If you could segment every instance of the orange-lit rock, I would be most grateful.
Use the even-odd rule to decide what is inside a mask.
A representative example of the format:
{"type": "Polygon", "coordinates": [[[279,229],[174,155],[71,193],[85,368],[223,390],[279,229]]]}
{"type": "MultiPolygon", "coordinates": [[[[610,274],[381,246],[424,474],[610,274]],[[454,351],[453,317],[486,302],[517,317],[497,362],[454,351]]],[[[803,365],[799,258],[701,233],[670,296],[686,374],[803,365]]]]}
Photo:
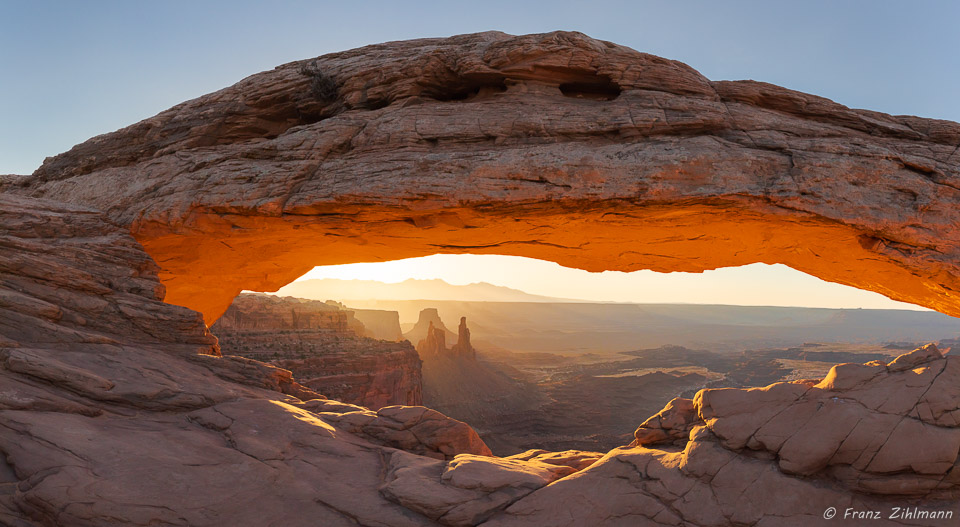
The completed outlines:
{"type": "Polygon", "coordinates": [[[11,186],[17,191],[92,206],[127,226],[161,266],[169,302],[200,310],[211,324],[242,289],[275,290],[316,265],[403,258],[438,253],[494,253],[535,257],[589,270],[697,271],[756,262],[781,263],[824,279],[858,287],[955,315],[960,314],[960,212],[955,205],[960,199],[960,124],[850,109],[825,99],[754,81],[712,82],[686,65],[573,33],[514,36],[492,32],[448,38],[388,43],[282,65],[118,131],[99,136],[47,161],[28,182],[11,186]]]}

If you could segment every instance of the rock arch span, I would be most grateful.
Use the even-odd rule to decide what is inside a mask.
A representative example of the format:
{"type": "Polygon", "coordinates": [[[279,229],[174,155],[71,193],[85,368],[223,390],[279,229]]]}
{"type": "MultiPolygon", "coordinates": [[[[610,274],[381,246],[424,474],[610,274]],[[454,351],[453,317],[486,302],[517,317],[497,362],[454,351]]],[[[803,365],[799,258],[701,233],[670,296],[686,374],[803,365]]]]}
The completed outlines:
{"type": "Polygon", "coordinates": [[[589,270],[697,271],[756,262],[782,263],[823,279],[865,289],[960,316],[960,124],[851,109],[825,99],[754,81],[710,81],[688,66],[574,33],[515,36],[492,32],[376,45],[280,66],[116,132],[97,137],[49,160],[17,191],[98,208],[130,230],[160,265],[168,302],[200,310],[211,324],[241,289],[273,290],[317,265],[392,259],[439,253],[492,253],[535,257],[589,270]]]}

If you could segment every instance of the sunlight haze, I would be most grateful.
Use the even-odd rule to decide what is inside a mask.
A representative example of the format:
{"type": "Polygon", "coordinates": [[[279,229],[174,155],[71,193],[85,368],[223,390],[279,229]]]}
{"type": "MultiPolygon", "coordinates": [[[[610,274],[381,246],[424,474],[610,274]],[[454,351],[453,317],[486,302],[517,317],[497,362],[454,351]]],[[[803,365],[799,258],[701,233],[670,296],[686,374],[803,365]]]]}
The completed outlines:
{"type": "Polygon", "coordinates": [[[317,267],[301,277],[297,281],[328,278],[347,280],[372,280],[394,284],[409,279],[441,279],[454,286],[482,282],[517,289],[534,295],[602,302],[663,303],[689,303],[841,308],[902,309],[925,310],[920,306],[893,301],[879,294],[824,281],[782,265],[754,264],[697,273],[639,271],[628,273],[613,271],[598,273],[563,267],[555,263],[522,257],[494,255],[434,255],[425,257],[374,263],[363,263],[317,267]]]}

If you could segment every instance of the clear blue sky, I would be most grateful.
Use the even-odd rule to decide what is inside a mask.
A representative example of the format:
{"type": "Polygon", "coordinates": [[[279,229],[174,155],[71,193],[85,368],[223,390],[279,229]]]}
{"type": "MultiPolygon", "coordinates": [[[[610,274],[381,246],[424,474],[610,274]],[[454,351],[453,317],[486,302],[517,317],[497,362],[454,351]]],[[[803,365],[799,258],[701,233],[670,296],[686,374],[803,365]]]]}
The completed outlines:
{"type": "Polygon", "coordinates": [[[805,1],[801,2],[673,1],[568,2],[558,1],[402,2],[100,1],[0,0],[0,173],[31,173],[46,156],[57,154],[90,137],[126,126],[185,100],[225,87],[248,75],[290,61],[382,41],[454,34],[496,29],[515,34],[571,29],[687,63],[713,79],[758,79],[825,96],[849,106],[960,121],[960,1],[805,1]]]}
{"type": "MultiPolygon", "coordinates": [[[[849,106],[960,121],[960,1],[806,0],[802,2],[772,1],[495,1],[308,2],[304,1],[86,1],[0,0],[0,173],[30,174],[43,160],[93,136],[129,125],[181,102],[233,84],[245,76],[295,60],[384,41],[494,30],[517,34],[571,29],[661,56],[684,61],[712,79],[756,79],[827,97],[849,106]]],[[[603,298],[654,301],[647,292],[664,285],[672,298],[682,286],[693,293],[682,301],[721,301],[756,304],[891,307],[897,305],[876,295],[825,284],[781,266],[753,266],[696,276],[646,277],[644,273],[606,279],[542,262],[493,264],[476,256],[453,261],[439,257],[415,263],[419,272],[460,282],[485,280],[515,287],[527,285],[542,294],[583,297],[607,288],[603,298]],[[539,290],[531,275],[551,283],[580,284],[581,289],[539,290]],[[737,300],[731,289],[764,290],[766,297],[737,300]],[[467,278],[454,272],[466,268],[477,270],[467,278]]],[[[407,264],[400,262],[372,268],[362,266],[317,271],[341,276],[403,278],[407,264]]]]}

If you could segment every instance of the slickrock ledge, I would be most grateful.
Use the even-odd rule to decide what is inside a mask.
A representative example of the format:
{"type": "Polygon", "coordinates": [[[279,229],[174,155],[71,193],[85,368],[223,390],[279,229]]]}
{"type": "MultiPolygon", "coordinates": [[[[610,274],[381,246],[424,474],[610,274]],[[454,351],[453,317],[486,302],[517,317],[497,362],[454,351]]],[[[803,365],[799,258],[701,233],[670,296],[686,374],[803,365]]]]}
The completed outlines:
{"type": "Polygon", "coordinates": [[[12,186],[13,191],[80,204],[104,211],[115,223],[126,225],[160,265],[168,302],[196,309],[212,324],[241,290],[275,290],[316,265],[394,259],[438,253],[493,253],[535,257],[589,270],[697,271],[756,262],[781,263],[829,281],[855,286],[960,316],[960,123],[851,109],[826,99],[755,81],[710,81],[687,65],[569,32],[516,36],[493,32],[445,38],[385,43],[282,65],[113,133],[98,136],[44,163],[28,181],[12,186]]]}

